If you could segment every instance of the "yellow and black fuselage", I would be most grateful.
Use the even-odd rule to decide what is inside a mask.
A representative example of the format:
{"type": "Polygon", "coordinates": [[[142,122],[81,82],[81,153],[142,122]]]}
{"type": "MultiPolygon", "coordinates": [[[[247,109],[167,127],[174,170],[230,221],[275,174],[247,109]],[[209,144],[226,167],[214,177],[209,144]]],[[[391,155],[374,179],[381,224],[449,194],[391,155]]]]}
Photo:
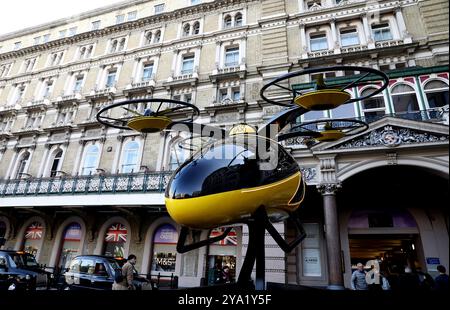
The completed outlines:
{"type": "Polygon", "coordinates": [[[193,156],[175,171],[166,189],[166,207],[172,219],[182,226],[198,229],[208,229],[220,226],[241,222],[250,217],[259,207],[264,206],[271,219],[281,218],[288,212],[294,211],[300,204],[303,198],[304,190],[300,171],[296,161],[277,143],[269,139],[252,135],[238,135],[205,147],[193,156]]]}

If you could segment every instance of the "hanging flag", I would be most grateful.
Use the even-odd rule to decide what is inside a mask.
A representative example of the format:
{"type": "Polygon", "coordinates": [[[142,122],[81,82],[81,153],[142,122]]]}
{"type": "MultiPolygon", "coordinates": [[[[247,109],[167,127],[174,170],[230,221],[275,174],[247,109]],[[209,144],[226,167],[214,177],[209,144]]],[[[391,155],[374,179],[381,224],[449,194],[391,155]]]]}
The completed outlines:
{"type": "Polygon", "coordinates": [[[33,222],[27,229],[25,233],[25,239],[35,240],[39,240],[42,238],[43,230],[41,223],[37,222],[33,222]]]}
{"type": "Polygon", "coordinates": [[[127,229],[125,225],[118,223],[114,223],[116,224],[111,225],[109,229],[107,231],[105,239],[106,242],[126,242],[127,240],[127,229]]]}

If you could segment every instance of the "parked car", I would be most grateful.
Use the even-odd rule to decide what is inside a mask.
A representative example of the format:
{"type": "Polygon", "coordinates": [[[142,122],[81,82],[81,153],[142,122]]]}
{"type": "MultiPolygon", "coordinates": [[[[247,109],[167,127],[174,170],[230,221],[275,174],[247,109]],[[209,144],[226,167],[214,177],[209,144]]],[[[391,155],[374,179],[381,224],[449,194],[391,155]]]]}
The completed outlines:
{"type": "MultiPolygon", "coordinates": [[[[93,255],[82,255],[73,258],[63,275],[59,285],[59,289],[64,290],[76,290],[80,289],[85,290],[111,290],[114,281],[116,270],[121,270],[121,267],[125,261],[124,259],[105,256],[93,255]]],[[[150,280],[148,280],[144,277],[139,276],[136,271],[133,282],[137,290],[141,290],[143,286],[151,285],[152,290],[156,287],[150,280]]]]}
{"type": "Polygon", "coordinates": [[[44,270],[36,261],[34,256],[25,252],[19,251],[0,250],[0,290],[25,290],[48,289],[53,279],[53,274],[44,270]]]}

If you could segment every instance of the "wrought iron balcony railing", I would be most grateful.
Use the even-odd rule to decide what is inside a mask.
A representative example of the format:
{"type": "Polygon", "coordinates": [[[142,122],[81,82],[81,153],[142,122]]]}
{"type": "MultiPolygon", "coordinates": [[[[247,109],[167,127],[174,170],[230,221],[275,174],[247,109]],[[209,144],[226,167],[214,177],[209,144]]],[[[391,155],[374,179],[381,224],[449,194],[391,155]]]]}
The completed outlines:
{"type": "Polygon", "coordinates": [[[154,172],[152,173],[143,173],[104,175],[74,176],[67,176],[48,178],[34,178],[20,179],[0,180],[0,197],[21,196],[56,195],[75,195],[98,194],[142,193],[163,193],[171,176],[171,172],[154,172]]]}

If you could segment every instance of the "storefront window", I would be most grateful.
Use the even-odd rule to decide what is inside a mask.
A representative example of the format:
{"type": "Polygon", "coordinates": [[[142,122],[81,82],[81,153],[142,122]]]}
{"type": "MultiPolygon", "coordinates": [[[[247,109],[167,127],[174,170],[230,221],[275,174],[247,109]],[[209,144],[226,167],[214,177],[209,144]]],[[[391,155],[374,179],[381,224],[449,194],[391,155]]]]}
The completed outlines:
{"type": "Polygon", "coordinates": [[[153,242],[153,252],[151,272],[166,272],[171,273],[175,272],[176,256],[176,246],[178,239],[178,234],[176,228],[169,224],[164,224],[157,229],[154,235],[153,242]]]}
{"type": "Polygon", "coordinates": [[[28,226],[25,232],[24,243],[23,249],[24,251],[33,255],[36,256],[40,249],[41,243],[41,241],[43,237],[43,227],[41,223],[37,222],[33,222],[32,224],[28,226]]]}
{"type": "Polygon", "coordinates": [[[322,275],[321,257],[320,244],[320,229],[319,224],[315,223],[303,224],[306,233],[306,237],[302,244],[302,275],[306,277],[321,277],[322,275]]]}
{"type": "MultiPolygon", "coordinates": [[[[236,278],[236,268],[237,246],[238,242],[236,230],[233,228],[226,238],[209,246],[208,267],[208,285],[221,284],[219,283],[235,282],[236,278]]],[[[215,237],[222,234],[225,229],[223,228],[216,228],[211,231],[210,237],[215,237]]]]}
{"type": "Polygon", "coordinates": [[[59,266],[63,268],[67,268],[71,260],[76,256],[80,254],[80,249],[81,232],[81,228],[80,224],[76,223],[70,223],[65,230],[62,242],[60,257],[59,266]]]}
{"type": "Polygon", "coordinates": [[[105,238],[105,246],[104,255],[108,256],[117,257],[124,257],[124,251],[125,245],[127,241],[127,227],[120,223],[115,223],[109,227],[106,233],[105,238]]]}

